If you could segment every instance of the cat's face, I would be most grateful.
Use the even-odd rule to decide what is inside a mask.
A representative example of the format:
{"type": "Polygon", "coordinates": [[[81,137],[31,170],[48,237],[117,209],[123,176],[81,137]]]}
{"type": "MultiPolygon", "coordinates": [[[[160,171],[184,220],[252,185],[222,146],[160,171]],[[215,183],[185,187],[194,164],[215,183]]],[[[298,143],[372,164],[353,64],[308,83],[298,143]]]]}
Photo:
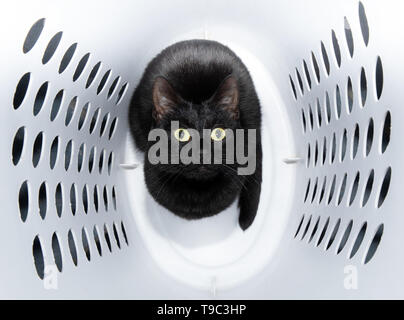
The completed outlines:
{"type": "Polygon", "coordinates": [[[199,104],[193,104],[181,98],[164,78],[157,78],[154,85],[153,94],[154,110],[153,108],[154,128],[162,129],[167,132],[168,141],[167,150],[171,150],[172,143],[178,145],[179,153],[191,155],[195,150],[189,148],[192,143],[199,143],[199,154],[194,156],[199,157],[200,163],[184,163],[180,156],[179,163],[174,162],[169,151],[169,164],[156,164],[157,168],[169,173],[173,173],[198,180],[210,179],[218,175],[232,176],[236,175],[236,165],[225,162],[227,147],[227,142],[232,131],[235,135],[235,130],[240,128],[238,102],[239,93],[236,81],[231,75],[225,79],[211,98],[199,104]],[[215,157],[223,159],[221,164],[214,164],[215,157]]]}

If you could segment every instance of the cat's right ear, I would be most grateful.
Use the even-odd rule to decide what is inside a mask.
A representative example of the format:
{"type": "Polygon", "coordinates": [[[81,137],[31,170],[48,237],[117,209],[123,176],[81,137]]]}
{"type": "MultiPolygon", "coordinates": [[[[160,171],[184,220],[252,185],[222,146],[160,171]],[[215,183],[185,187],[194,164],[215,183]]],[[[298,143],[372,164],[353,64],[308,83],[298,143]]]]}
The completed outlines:
{"type": "Polygon", "coordinates": [[[166,79],[162,77],[158,77],[155,81],[153,87],[152,93],[153,97],[153,102],[154,106],[152,115],[154,119],[158,122],[177,105],[180,101],[180,97],[176,93],[169,83],[166,79]]]}

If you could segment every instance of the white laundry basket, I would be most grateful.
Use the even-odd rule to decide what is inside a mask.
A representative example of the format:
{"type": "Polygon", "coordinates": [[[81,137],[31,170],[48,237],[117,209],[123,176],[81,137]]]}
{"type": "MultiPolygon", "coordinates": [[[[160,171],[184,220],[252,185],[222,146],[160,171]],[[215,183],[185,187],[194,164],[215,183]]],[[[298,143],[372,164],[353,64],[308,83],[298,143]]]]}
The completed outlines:
{"type": "Polygon", "coordinates": [[[3,3],[1,12],[0,107],[0,248],[0,298],[124,298],[146,299],[249,298],[404,298],[404,231],[404,214],[401,206],[404,154],[400,143],[404,131],[403,48],[403,2],[298,0],[278,1],[126,1],[20,1],[3,3]],[[147,63],[161,50],[174,42],[195,38],[213,39],[226,44],[240,56],[251,72],[263,108],[263,184],[259,211],[253,226],[244,233],[237,227],[237,209],[235,205],[216,217],[190,222],[176,217],[155,203],[146,192],[142,170],[142,156],[137,153],[128,133],[127,114],[131,95],[147,63]]]}

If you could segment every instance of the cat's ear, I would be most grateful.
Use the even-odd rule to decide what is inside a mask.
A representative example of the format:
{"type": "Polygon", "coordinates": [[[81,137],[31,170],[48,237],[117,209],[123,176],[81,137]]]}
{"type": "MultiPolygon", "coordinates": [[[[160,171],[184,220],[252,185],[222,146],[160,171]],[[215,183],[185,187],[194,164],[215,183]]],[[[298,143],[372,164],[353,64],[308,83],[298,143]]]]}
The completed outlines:
{"type": "Polygon", "coordinates": [[[228,76],[221,84],[216,92],[212,98],[213,103],[215,103],[217,107],[223,108],[225,110],[230,113],[231,117],[234,119],[239,119],[239,110],[238,106],[239,100],[239,92],[237,83],[236,79],[232,76],[228,76]]]}
{"type": "Polygon", "coordinates": [[[154,119],[158,122],[177,105],[180,101],[180,97],[176,93],[169,83],[166,79],[162,77],[158,77],[155,81],[153,87],[152,93],[154,106],[152,115],[154,119]]]}

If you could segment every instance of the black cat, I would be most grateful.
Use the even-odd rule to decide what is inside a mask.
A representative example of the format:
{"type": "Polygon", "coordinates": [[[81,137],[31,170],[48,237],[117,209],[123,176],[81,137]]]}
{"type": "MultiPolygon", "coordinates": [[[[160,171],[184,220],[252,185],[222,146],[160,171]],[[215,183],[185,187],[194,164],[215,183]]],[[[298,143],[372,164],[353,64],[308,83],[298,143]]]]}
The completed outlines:
{"type": "MultiPolygon", "coordinates": [[[[177,215],[187,219],[196,219],[214,215],[229,207],[239,196],[239,224],[243,230],[247,229],[252,223],[256,215],[260,196],[262,173],[262,155],[260,130],[261,124],[260,104],[251,78],[247,69],[239,58],[227,47],[217,42],[205,40],[191,40],[177,43],[165,49],[149,63],[133,95],[129,111],[129,119],[130,129],[138,148],[145,153],[144,175],[147,188],[156,201],[177,215]],[[256,129],[256,169],[252,175],[237,175],[238,164],[194,164],[172,163],[171,158],[168,164],[152,164],[148,156],[149,149],[156,142],[148,141],[149,131],[157,128],[164,129],[168,136],[169,149],[175,138],[181,149],[190,138],[187,130],[194,129],[202,134],[202,129],[212,129],[219,139],[212,136],[212,148],[215,140],[223,144],[223,159],[225,150],[226,140],[223,130],[256,129]],[[174,133],[170,130],[172,121],[179,121],[179,129],[174,133]]],[[[247,132],[244,136],[245,151],[248,143],[247,132]]],[[[201,146],[201,160],[204,150],[201,146]]]]}

